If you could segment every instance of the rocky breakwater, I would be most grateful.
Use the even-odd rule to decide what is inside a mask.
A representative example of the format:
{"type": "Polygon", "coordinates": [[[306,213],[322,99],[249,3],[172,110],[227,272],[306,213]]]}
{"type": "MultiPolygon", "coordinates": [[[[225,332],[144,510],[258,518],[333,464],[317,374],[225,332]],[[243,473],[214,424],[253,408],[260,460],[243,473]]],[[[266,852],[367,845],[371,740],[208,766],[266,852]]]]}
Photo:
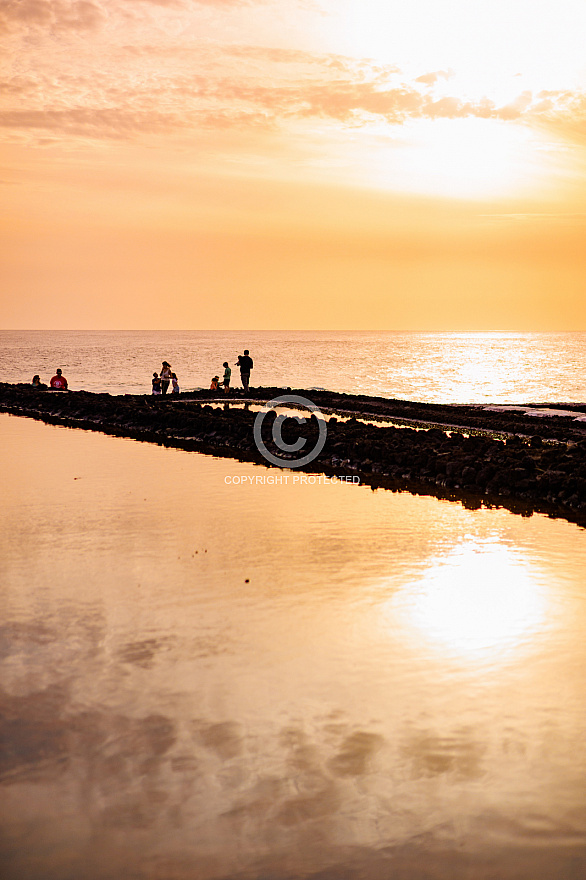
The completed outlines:
{"type": "MultiPolygon", "coordinates": [[[[477,406],[446,406],[311,392],[311,399],[328,412],[338,411],[327,421],[327,435],[322,450],[303,470],[330,475],[357,475],[374,487],[403,488],[458,499],[470,506],[501,505],[526,515],[536,508],[586,524],[586,423],[564,416],[535,420],[522,410],[493,412],[477,406]],[[412,426],[369,423],[363,420],[382,418],[410,421],[412,426]]],[[[0,384],[0,411],[38,419],[51,423],[93,430],[176,447],[267,464],[257,447],[252,427],[258,414],[234,400],[225,404],[213,403],[206,392],[176,398],[133,395],[115,396],[82,392],[56,393],[36,390],[29,386],[0,384]]],[[[306,450],[312,450],[319,440],[319,423],[314,415],[301,425],[294,418],[285,418],[281,432],[283,440],[290,445],[303,436],[306,450]]],[[[274,445],[272,427],[276,414],[270,411],[263,420],[262,436],[268,450],[288,464],[283,452],[274,445]]],[[[258,401],[270,399],[284,389],[256,389],[258,401]]]]}

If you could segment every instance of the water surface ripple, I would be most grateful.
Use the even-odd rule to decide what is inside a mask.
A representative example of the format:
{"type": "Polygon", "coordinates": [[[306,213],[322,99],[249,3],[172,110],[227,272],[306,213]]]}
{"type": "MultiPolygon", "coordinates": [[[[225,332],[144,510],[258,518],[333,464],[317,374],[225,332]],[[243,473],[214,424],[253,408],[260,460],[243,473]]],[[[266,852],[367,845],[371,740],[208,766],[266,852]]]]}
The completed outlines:
{"type": "Polygon", "coordinates": [[[237,485],[228,477],[269,473],[257,466],[4,416],[0,416],[0,447],[5,467],[1,537],[0,716],[2,744],[0,767],[3,877],[13,880],[160,878],[171,880],[398,878],[512,878],[524,880],[583,877],[586,872],[586,660],[585,529],[543,516],[517,517],[502,509],[470,511],[450,502],[352,485],[312,485],[294,481],[237,485]]]}

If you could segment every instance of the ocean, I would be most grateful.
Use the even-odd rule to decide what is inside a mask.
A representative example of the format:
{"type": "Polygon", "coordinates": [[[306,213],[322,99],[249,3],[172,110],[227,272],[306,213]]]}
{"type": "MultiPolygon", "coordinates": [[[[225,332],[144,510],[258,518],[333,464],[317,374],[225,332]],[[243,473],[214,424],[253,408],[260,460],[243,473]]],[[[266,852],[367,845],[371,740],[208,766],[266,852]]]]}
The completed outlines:
{"type": "Polygon", "coordinates": [[[501,333],[277,332],[1,331],[0,336],[0,382],[29,382],[36,373],[46,382],[60,366],[72,389],[116,394],[149,392],[153,370],[160,371],[162,360],[170,362],[183,390],[209,387],[212,375],[222,375],[224,360],[233,367],[233,384],[238,384],[237,357],[247,347],[255,363],[250,383],[256,387],[324,388],[333,391],[441,403],[529,403],[586,401],[586,333],[501,333]]]}

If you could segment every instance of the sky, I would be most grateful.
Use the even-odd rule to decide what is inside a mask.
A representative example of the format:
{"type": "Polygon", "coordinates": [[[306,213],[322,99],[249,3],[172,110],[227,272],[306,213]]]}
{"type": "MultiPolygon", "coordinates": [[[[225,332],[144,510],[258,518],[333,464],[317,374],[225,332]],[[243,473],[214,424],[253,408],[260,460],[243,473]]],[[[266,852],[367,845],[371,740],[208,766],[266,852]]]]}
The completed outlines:
{"type": "Polygon", "coordinates": [[[0,232],[1,326],[7,329],[379,329],[393,331],[586,331],[586,3],[577,0],[196,0],[0,0],[0,232]]]}

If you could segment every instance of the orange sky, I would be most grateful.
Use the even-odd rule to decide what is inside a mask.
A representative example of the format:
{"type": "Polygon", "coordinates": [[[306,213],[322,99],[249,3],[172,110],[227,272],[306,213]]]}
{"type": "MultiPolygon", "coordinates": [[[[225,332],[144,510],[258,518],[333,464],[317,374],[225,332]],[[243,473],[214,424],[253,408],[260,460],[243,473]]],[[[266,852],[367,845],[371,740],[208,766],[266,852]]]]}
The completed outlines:
{"type": "Polygon", "coordinates": [[[0,0],[0,148],[2,327],[11,328],[514,330],[586,330],[586,3],[573,0],[200,0],[0,0]]]}

